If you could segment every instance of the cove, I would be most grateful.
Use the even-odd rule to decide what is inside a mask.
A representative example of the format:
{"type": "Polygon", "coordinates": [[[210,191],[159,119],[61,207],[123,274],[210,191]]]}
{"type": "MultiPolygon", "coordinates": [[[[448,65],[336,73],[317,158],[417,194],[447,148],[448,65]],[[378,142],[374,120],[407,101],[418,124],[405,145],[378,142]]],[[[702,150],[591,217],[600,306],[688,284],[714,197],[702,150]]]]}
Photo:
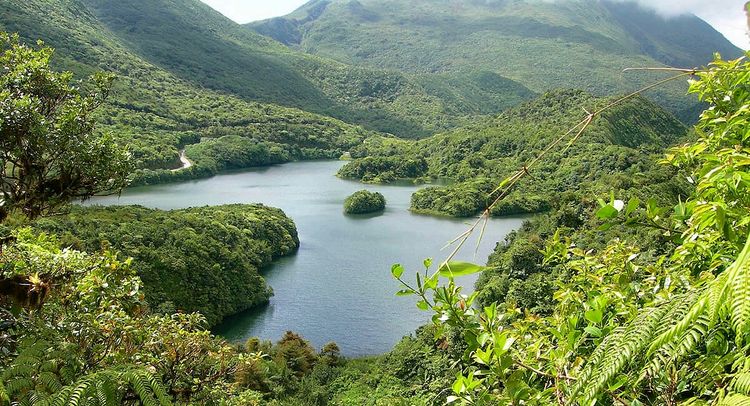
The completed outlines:
{"type": "MultiPolygon", "coordinates": [[[[417,310],[414,297],[396,297],[395,293],[401,287],[390,275],[391,264],[402,263],[407,269],[406,277],[421,269],[424,258],[434,258],[436,264],[451,252],[440,248],[466,230],[471,219],[453,219],[419,215],[408,212],[411,194],[421,186],[407,184],[385,185],[366,185],[337,178],[335,174],[344,163],[338,160],[293,163],[224,174],[207,179],[181,183],[127,189],[120,197],[112,196],[93,199],[86,204],[111,205],[137,205],[168,210],[180,208],[237,203],[259,203],[283,209],[296,223],[301,243],[299,251],[294,255],[278,260],[262,273],[275,293],[268,305],[227,318],[214,332],[231,341],[241,342],[252,337],[277,341],[287,329],[300,333],[318,349],[330,341],[335,341],[347,357],[386,353],[403,337],[429,321],[431,314],[417,310]],[[343,214],[343,200],[359,189],[378,191],[387,198],[387,208],[382,214],[353,216],[343,214]]],[[[524,218],[491,219],[475,257],[476,241],[472,240],[456,259],[484,263],[496,244],[510,232],[520,227],[524,218]]],[[[466,277],[458,280],[470,292],[476,277],[466,277]]]]}

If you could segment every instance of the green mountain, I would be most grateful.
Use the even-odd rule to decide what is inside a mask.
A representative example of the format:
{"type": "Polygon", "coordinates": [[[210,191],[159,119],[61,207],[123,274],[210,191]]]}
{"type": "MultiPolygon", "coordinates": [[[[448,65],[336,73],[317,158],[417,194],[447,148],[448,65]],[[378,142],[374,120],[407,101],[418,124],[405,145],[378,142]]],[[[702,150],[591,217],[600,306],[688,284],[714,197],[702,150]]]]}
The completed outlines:
{"type": "Polygon", "coordinates": [[[497,112],[531,97],[533,92],[506,78],[495,78],[500,84],[484,91],[485,76],[468,76],[457,85],[452,80],[435,77],[426,84],[402,73],[371,68],[354,67],[289,49],[275,41],[256,34],[231,21],[198,0],[127,0],[123,1],[81,0],[82,4],[108,32],[115,36],[129,49],[147,61],[194,85],[238,96],[244,100],[265,102],[294,107],[362,125],[368,129],[397,134],[404,137],[420,137],[465,121],[466,117],[489,112],[497,112]],[[482,106],[464,101],[478,96],[483,100],[482,106]],[[495,94],[499,88],[502,95],[495,94]]]}
{"type": "MultiPolygon", "coordinates": [[[[708,24],[693,15],[665,19],[632,3],[591,0],[546,1],[528,0],[313,0],[288,16],[249,24],[251,29],[308,53],[332,58],[350,64],[379,67],[417,74],[424,73],[462,74],[467,71],[489,72],[515,80],[537,92],[542,92],[555,88],[581,88],[598,95],[608,95],[633,89],[640,83],[654,80],[653,75],[622,73],[623,68],[672,65],[683,67],[701,66],[711,61],[713,52],[719,52],[725,57],[739,57],[741,52],[708,24]]],[[[683,87],[678,85],[651,95],[675,114],[688,109],[683,87]]]]}
{"type": "MultiPolygon", "coordinates": [[[[550,92],[494,117],[419,141],[398,140],[391,138],[371,138],[351,151],[354,160],[341,169],[339,175],[345,178],[374,182],[387,182],[398,178],[453,179],[455,183],[446,187],[429,187],[420,190],[412,196],[411,210],[424,213],[455,216],[471,216],[486,208],[493,191],[502,180],[525,166],[552,142],[585,117],[584,108],[593,111],[612,101],[607,98],[597,98],[585,92],[573,90],[559,90],[550,92]]],[[[686,136],[688,130],[673,115],[643,97],[637,97],[604,112],[576,142],[569,144],[569,140],[550,151],[544,161],[530,170],[530,176],[492,211],[492,215],[505,215],[546,211],[559,195],[565,192],[582,191],[588,195],[631,189],[637,186],[644,190],[656,185],[670,193],[666,180],[673,177],[653,164],[664,150],[686,136]]]]}
{"type": "Polygon", "coordinates": [[[99,130],[112,132],[120,141],[129,144],[142,176],[148,179],[183,178],[213,173],[223,165],[212,165],[220,151],[215,148],[201,148],[202,155],[190,158],[197,164],[188,171],[172,172],[166,169],[179,167],[179,149],[203,139],[217,139],[227,144],[240,137],[253,147],[253,160],[262,164],[270,159],[285,160],[327,157],[336,157],[372,134],[360,127],[327,117],[277,105],[250,102],[232,94],[211,90],[195,84],[149,61],[100,22],[95,14],[82,2],[75,0],[34,1],[0,1],[0,29],[19,33],[28,44],[40,39],[57,50],[52,60],[56,68],[70,70],[80,78],[100,70],[114,73],[117,77],[107,104],[100,109],[99,130]],[[258,148],[267,156],[258,156],[258,148]]]}

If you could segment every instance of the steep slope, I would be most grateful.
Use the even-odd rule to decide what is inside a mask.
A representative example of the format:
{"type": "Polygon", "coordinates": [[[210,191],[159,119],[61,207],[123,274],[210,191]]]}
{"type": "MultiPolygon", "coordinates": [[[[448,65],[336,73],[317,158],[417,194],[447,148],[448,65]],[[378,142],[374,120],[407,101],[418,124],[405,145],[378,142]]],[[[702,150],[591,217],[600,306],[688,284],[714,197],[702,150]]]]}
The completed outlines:
{"type": "MultiPolygon", "coordinates": [[[[453,126],[465,116],[480,114],[488,108],[477,109],[462,102],[462,96],[467,92],[475,93],[482,86],[478,84],[471,89],[453,86],[450,92],[434,92],[409,76],[401,73],[371,68],[358,68],[291,50],[276,42],[245,29],[197,0],[126,0],[114,2],[103,0],[82,0],[101,23],[141,57],[190,83],[233,94],[247,100],[270,102],[330,116],[374,130],[393,133],[405,137],[419,137],[453,126]]],[[[496,112],[529,98],[533,94],[522,85],[504,87],[503,97],[486,97],[489,110],[496,112]]],[[[489,96],[489,92],[479,94],[489,96]]]]}
{"type": "MultiPolygon", "coordinates": [[[[588,0],[547,1],[530,0],[314,0],[289,16],[250,24],[249,28],[310,53],[333,58],[346,63],[383,67],[411,73],[449,73],[477,70],[492,72],[517,81],[538,92],[559,88],[581,88],[601,96],[632,89],[635,83],[654,78],[646,75],[622,74],[622,69],[628,67],[675,65],[691,67],[703,65],[710,61],[713,52],[719,51],[726,57],[738,57],[742,53],[706,23],[694,16],[665,19],[629,3],[588,0]]],[[[689,107],[681,87],[675,86],[651,95],[676,114],[689,107]]]]}
{"type": "MultiPolygon", "coordinates": [[[[431,187],[420,190],[412,197],[412,211],[457,216],[471,216],[488,206],[488,197],[502,180],[528,163],[557,138],[585,116],[583,108],[591,110],[604,105],[609,99],[596,98],[582,91],[565,90],[551,92],[491,119],[415,142],[383,138],[373,138],[351,151],[356,159],[340,170],[341,177],[368,181],[385,182],[398,178],[449,178],[458,182],[448,187],[431,187]]],[[[588,193],[608,193],[613,189],[631,188],[635,185],[667,185],[657,179],[667,179],[672,176],[655,166],[656,157],[687,134],[687,130],[674,116],[644,98],[636,98],[608,111],[595,121],[578,141],[571,145],[564,144],[551,151],[544,161],[532,169],[528,178],[493,211],[494,216],[543,211],[564,192],[584,190],[588,193]]]]}
{"type": "Polygon", "coordinates": [[[334,119],[294,109],[245,101],[237,97],[204,89],[184,80],[145,60],[133,52],[96,19],[84,4],[75,0],[53,0],[49,1],[0,1],[0,29],[19,33],[28,44],[40,39],[56,49],[53,61],[57,68],[71,70],[80,78],[99,70],[113,72],[117,77],[109,102],[100,111],[100,130],[110,131],[130,146],[138,165],[150,178],[175,176],[182,177],[210,174],[214,169],[200,165],[174,174],[166,169],[179,167],[179,149],[206,137],[240,136],[249,141],[248,146],[281,149],[286,160],[337,156],[372,133],[334,119]]]}

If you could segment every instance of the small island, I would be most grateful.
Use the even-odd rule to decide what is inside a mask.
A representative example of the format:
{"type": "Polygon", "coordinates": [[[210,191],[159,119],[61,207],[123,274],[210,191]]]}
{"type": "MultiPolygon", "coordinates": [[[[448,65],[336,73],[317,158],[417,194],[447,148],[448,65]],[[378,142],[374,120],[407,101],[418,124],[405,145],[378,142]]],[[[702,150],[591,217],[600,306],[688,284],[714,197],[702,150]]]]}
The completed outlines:
{"type": "Polygon", "coordinates": [[[359,190],[345,199],[344,206],[344,212],[347,214],[364,214],[377,212],[385,209],[386,201],[384,196],[378,192],[372,192],[365,190],[359,190]]]}

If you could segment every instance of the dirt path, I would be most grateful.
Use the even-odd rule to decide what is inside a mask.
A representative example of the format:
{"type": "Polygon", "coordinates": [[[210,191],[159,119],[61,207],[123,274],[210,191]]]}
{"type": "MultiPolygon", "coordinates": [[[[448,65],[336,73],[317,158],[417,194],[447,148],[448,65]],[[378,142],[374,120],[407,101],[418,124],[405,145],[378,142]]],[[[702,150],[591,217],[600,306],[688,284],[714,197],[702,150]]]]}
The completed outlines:
{"type": "Polygon", "coordinates": [[[185,149],[181,149],[183,150],[180,150],[180,157],[179,157],[182,164],[183,165],[179,168],[171,170],[174,172],[182,170],[187,169],[193,166],[193,164],[187,157],[185,151],[185,149]]]}

